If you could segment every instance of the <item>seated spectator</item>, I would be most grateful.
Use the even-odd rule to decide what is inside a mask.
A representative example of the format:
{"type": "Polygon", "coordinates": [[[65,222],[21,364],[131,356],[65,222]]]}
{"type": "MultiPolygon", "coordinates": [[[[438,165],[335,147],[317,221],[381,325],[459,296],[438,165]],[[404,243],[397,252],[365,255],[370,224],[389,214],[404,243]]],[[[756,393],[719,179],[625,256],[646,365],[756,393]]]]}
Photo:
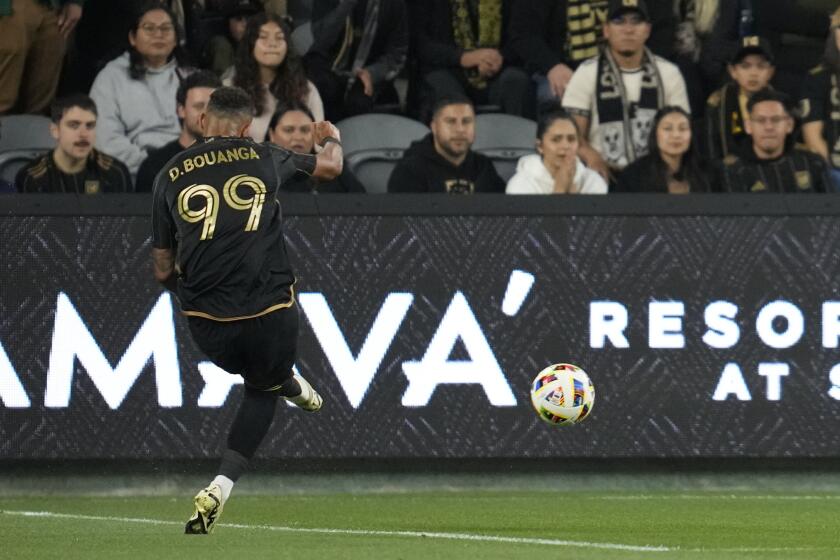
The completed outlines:
{"type": "Polygon", "coordinates": [[[97,75],[90,92],[99,110],[97,145],[125,163],[134,176],[150,150],[161,146],[177,138],[180,132],[175,103],[176,92],[181,78],[179,66],[179,33],[170,10],[155,1],[143,5],[133,27],[128,34],[130,46],[127,52],[108,63],[97,75]]]}
{"type": "MultiPolygon", "coordinates": [[[[537,83],[537,99],[539,104],[551,99],[561,100],[573,72],[584,60],[596,56],[603,36],[602,31],[608,9],[608,0],[521,0],[514,3],[511,9],[510,45],[520,59],[525,61],[525,68],[537,83]]],[[[658,2],[651,5],[652,29],[649,45],[653,52],[666,57],[670,56],[673,46],[674,24],[671,4],[665,2],[658,2]]]]}
{"type": "MultiPolygon", "coordinates": [[[[286,149],[299,153],[310,154],[315,153],[314,126],[314,118],[307,105],[297,102],[286,105],[281,105],[271,118],[266,140],[286,149]]],[[[288,181],[280,185],[281,191],[290,192],[319,194],[320,193],[366,193],[365,189],[345,163],[340,175],[332,180],[324,182],[319,181],[308,175],[298,172],[288,181]]]]}
{"type": "Polygon", "coordinates": [[[190,146],[202,135],[199,120],[213,91],[221,85],[221,80],[212,72],[205,70],[201,70],[187,76],[180,84],[176,93],[176,100],[177,114],[181,124],[181,133],[177,139],[157,149],[151,151],[138,170],[135,186],[136,192],[151,192],[155,176],[164,167],[167,162],[180,152],[190,146]]]}
{"type": "Polygon", "coordinates": [[[746,122],[746,129],[752,140],[752,148],[740,157],[732,157],[723,164],[724,189],[731,192],[831,192],[826,162],[819,156],[810,152],[792,147],[791,137],[794,127],[790,100],[785,94],[766,89],[753,95],[748,103],[749,118],[746,122]]]}
{"type": "Polygon", "coordinates": [[[836,191],[840,191],[840,87],[837,80],[840,75],[840,8],[832,16],[830,33],[827,39],[823,63],[812,70],[806,80],[800,102],[800,111],[803,122],[802,132],[807,148],[827,161],[836,191]]]}
{"type": "Polygon", "coordinates": [[[619,176],[616,192],[649,192],[679,194],[698,192],[710,192],[717,187],[718,182],[714,176],[714,171],[700,161],[692,139],[692,132],[689,114],[682,107],[669,106],[661,109],[655,117],[649,140],[649,154],[638,159],[627,167],[619,176]]]}
{"type": "Polygon", "coordinates": [[[430,134],[411,145],[393,171],[388,183],[388,192],[447,193],[453,194],[502,193],[505,189],[505,183],[498,174],[490,159],[471,150],[475,137],[475,112],[471,101],[467,96],[444,98],[437,102],[433,110],[430,134]]]}
{"type": "Polygon", "coordinates": [[[231,0],[224,13],[226,20],[226,33],[222,35],[216,35],[211,38],[207,46],[207,62],[210,70],[220,76],[234,65],[236,52],[244,36],[248,17],[261,12],[263,8],[259,0],[231,0]]]}
{"type": "Polygon", "coordinates": [[[240,87],[252,95],[257,113],[250,126],[250,136],[260,143],[266,136],[270,119],[279,103],[301,102],[307,105],[318,122],[324,119],[323,103],[317,89],[306,77],[301,59],[288,39],[289,33],[284,22],[276,15],[261,13],[249,18],[244,39],[239,46],[235,65],[223,77],[223,83],[240,87]]]}
{"type": "Polygon", "coordinates": [[[560,107],[552,109],[542,110],[538,119],[536,147],[538,153],[524,156],[518,161],[516,174],[509,180],[506,189],[507,194],[606,194],[608,189],[607,184],[601,176],[584,165],[577,155],[580,135],[573,117],[560,107]]]}
{"type": "MultiPolygon", "coordinates": [[[[423,0],[412,4],[411,24],[416,55],[423,84],[431,92],[425,96],[434,99],[465,95],[477,104],[492,104],[500,106],[504,113],[522,116],[532,116],[534,112],[531,80],[522,68],[515,66],[515,54],[506,41],[510,7],[514,0],[423,0]]],[[[420,112],[423,120],[428,116],[425,109],[420,112]]]]}
{"type": "Polygon", "coordinates": [[[720,160],[732,154],[738,155],[739,151],[750,146],[751,140],[746,132],[744,125],[747,115],[747,104],[750,96],[768,87],[775,71],[773,54],[767,41],[759,36],[749,36],[742,39],[728,66],[728,70],[732,80],[709,97],[704,119],[703,147],[702,151],[709,160],[720,160]]]}
{"type": "Polygon", "coordinates": [[[315,0],[313,7],[314,18],[312,25],[314,42],[306,56],[307,73],[315,84],[324,102],[326,117],[335,122],[347,117],[372,111],[376,100],[384,93],[390,94],[391,99],[399,99],[392,82],[405,65],[409,44],[407,16],[404,0],[315,0]]]}
{"type": "Polygon", "coordinates": [[[16,187],[20,193],[71,193],[80,194],[123,193],[133,191],[130,175],[125,165],[112,157],[94,149],[97,133],[97,107],[91,98],[85,95],[79,94],[55,100],[52,106],[50,130],[57,143],[55,149],[38,158],[21,169],[16,176],[16,187]]]}
{"type": "Polygon", "coordinates": [[[613,172],[619,171],[648,152],[648,140],[652,122],[657,111],[664,106],[675,105],[690,110],[684,81],[677,67],[654,54],[644,46],[652,30],[645,0],[610,0],[608,19],[603,29],[607,44],[597,57],[589,59],[578,67],[566,89],[562,105],[574,115],[582,134],[580,156],[589,166],[606,178],[613,172]]]}

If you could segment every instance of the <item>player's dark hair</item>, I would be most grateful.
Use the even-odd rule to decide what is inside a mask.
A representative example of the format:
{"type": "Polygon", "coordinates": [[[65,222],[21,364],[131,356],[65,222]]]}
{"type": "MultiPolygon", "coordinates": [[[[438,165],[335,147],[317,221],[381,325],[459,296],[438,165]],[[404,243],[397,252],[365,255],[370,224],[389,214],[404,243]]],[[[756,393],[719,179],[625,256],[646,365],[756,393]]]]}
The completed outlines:
{"type": "Polygon", "coordinates": [[[179,86],[176,93],[176,103],[180,106],[185,106],[188,93],[192,88],[210,88],[215,89],[221,87],[222,83],[219,77],[214,73],[208,70],[199,70],[190,74],[180,82],[179,86]]]}
{"type": "Polygon", "coordinates": [[[765,88],[755,93],[754,93],[747,103],[747,109],[749,113],[752,113],[753,109],[758,103],[767,102],[777,102],[781,104],[788,116],[793,116],[794,107],[790,97],[785,93],[769,88],[765,88]]]}
{"type": "Polygon", "coordinates": [[[306,104],[298,101],[295,101],[278,105],[269,122],[264,141],[270,141],[270,132],[274,129],[285,114],[292,111],[298,111],[303,113],[313,122],[315,122],[315,118],[312,112],[306,104]]]}
{"type": "MultiPolygon", "coordinates": [[[[678,106],[665,106],[657,112],[652,123],[648,141],[648,146],[651,164],[651,170],[643,176],[653,185],[658,185],[658,190],[667,192],[668,177],[671,172],[662,156],[657,135],[659,125],[664,118],[672,114],[680,114],[685,118],[691,130],[691,117],[686,110],[678,106]]],[[[682,156],[679,170],[672,176],[679,181],[688,181],[690,192],[708,192],[712,190],[708,173],[701,163],[692,129],[692,136],[687,151],[682,156]]]]}
{"type": "Polygon", "coordinates": [[[285,21],[277,15],[261,12],[249,18],[244,36],[238,47],[235,63],[235,73],[233,84],[242,88],[251,94],[254,100],[257,115],[262,114],[265,109],[265,90],[260,78],[260,69],[253,53],[262,26],[271,22],[276,23],[283,32],[287,46],[286,56],[281,64],[277,67],[275,77],[268,86],[268,92],[281,103],[297,100],[304,103],[309,93],[309,87],[301,58],[291,41],[291,31],[285,21]]]}
{"type": "Polygon", "coordinates": [[[251,118],[254,113],[254,105],[251,96],[244,90],[240,88],[227,86],[219,88],[212,93],[208,102],[207,112],[222,118],[233,119],[246,117],[251,118]]]}
{"type": "Polygon", "coordinates": [[[75,107],[91,112],[98,116],[97,108],[95,103],[92,98],[85,94],[73,94],[68,96],[57,98],[51,103],[51,119],[53,123],[58,124],[68,110],[75,107]]]}
{"type": "Polygon", "coordinates": [[[432,107],[430,120],[434,120],[440,111],[445,108],[452,105],[461,105],[465,104],[468,105],[474,109],[474,102],[468,97],[461,94],[451,94],[438,98],[435,102],[432,107]]]}
{"type": "Polygon", "coordinates": [[[556,101],[550,101],[540,105],[538,115],[536,134],[536,139],[541,139],[545,133],[556,120],[565,120],[571,122],[579,138],[580,136],[580,131],[577,123],[571,114],[566,110],[556,101]]]}
{"type": "MultiPolygon", "coordinates": [[[[146,13],[156,10],[161,10],[167,13],[171,23],[174,27],[175,39],[175,47],[170,55],[170,60],[174,57],[179,67],[183,65],[187,62],[187,54],[181,46],[182,32],[173,12],[167,5],[158,0],[147,0],[140,5],[135,13],[136,15],[134,22],[130,30],[135,37],[139,31],[140,24],[146,13]]],[[[130,77],[135,80],[140,80],[144,78],[147,71],[143,57],[135,47],[129,45],[128,49],[130,62],[129,71],[130,77]]]]}

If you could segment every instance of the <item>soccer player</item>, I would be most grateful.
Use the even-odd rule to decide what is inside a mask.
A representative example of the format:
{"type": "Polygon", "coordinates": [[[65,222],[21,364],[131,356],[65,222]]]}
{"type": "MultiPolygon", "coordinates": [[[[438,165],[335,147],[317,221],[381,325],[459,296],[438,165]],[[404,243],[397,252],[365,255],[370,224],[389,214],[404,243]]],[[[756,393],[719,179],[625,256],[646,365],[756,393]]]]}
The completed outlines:
{"type": "Polygon", "coordinates": [[[225,87],[215,90],[199,123],[204,138],[169,161],[155,179],[153,199],[153,265],[155,278],[169,290],[176,292],[196,343],[218,367],[245,378],[244,396],[230,430],[217,477],[194,497],[195,511],[185,526],[186,534],[207,534],[213,529],[235,482],[244,471],[272,423],[279,396],[307,411],[319,411],[323,399],[304,378],[293,374],[298,332],[298,313],[294,296],[294,281],[284,243],[281,213],[276,194],[281,184],[299,171],[327,180],[335,178],[342,170],[342,151],[337,128],[328,122],[314,123],[315,141],[324,149],[317,155],[295,153],[275,146],[258,144],[248,137],[254,108],[250,96],[241,88],[225,87]]]}

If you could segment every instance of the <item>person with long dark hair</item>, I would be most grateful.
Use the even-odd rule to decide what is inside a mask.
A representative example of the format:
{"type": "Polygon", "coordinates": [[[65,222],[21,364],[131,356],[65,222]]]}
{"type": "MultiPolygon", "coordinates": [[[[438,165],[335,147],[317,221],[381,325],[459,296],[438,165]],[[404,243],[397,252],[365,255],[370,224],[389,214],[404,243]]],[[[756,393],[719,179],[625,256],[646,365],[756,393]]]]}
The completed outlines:
{"type": "Polygon", "coordinates": [[[524,156],[519,159],[516,174],[507,182],[506,190],[507,194],[607,194],[608,187],[604,179],[596,172],[586,167],[577,155],[580,144],[580,133],[574,118],[558,105],[557,107],[549,108],[544,106],[537,124],[536,147],[538,153],[524,156]]]}
{"type": "Polygon", "coordinates": [[[651,192],[681,194],[696,192],[711,192],[715,186],[714,172],[700,161],[693,140],[690,117],[683,108],[676,106],[666,106],[659,110],[655,116],[649,138],[649,153],[628,166],[619,176],[616,192],[651,192]]]}
{"type": "Polygon", "coordinates": [[[324,119],[323,103],[316,87],[307,79],[301,58],[289,40],[290,32],[284,21],[274,14],[260,13],[249,18],[243,39],[238,48],[235,66],[223,78],[223,84],[238,86],[250,94],[254,100],[256,113],[250,127],[250,136],[257,141],[262,141],[266,134],[271,117],[279,103],[301,102],[307,105],[318,122],[324,119]]]}
{"type": "Polygon", "coordinates": [[[184,65],[184,53],[179,47],[180,31],[175,22],[175,17],[169,8],[158,2],[151,1],[142,5],[131,29],[128,33],[129,49],[104,67],[96,77],[90,92],[99,112],[97,141],[96,147],[123,162],[134,176],[150,150],[176,140],[181,132],[176,109],[176,94],[181,78],[189,72],[184,65]]]}

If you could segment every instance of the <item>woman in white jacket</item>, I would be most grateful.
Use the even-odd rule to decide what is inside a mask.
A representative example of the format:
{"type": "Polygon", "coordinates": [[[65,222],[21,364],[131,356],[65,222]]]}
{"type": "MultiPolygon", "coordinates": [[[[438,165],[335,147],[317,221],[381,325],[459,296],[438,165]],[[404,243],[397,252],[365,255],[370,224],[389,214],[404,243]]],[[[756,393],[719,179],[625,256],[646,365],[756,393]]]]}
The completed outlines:
{"type": "Polygon", "coordinates": [[[516,173],[509,181],[506,188],[507,194],[606,194],[608,190],[607,184],[599,174],[585,166],[577,156],[579,144],[579,131],[573,117],[560,107],[542,112],[538,121],[536,147],[538,153],[525,156],[519,159],[516,173]]]}

